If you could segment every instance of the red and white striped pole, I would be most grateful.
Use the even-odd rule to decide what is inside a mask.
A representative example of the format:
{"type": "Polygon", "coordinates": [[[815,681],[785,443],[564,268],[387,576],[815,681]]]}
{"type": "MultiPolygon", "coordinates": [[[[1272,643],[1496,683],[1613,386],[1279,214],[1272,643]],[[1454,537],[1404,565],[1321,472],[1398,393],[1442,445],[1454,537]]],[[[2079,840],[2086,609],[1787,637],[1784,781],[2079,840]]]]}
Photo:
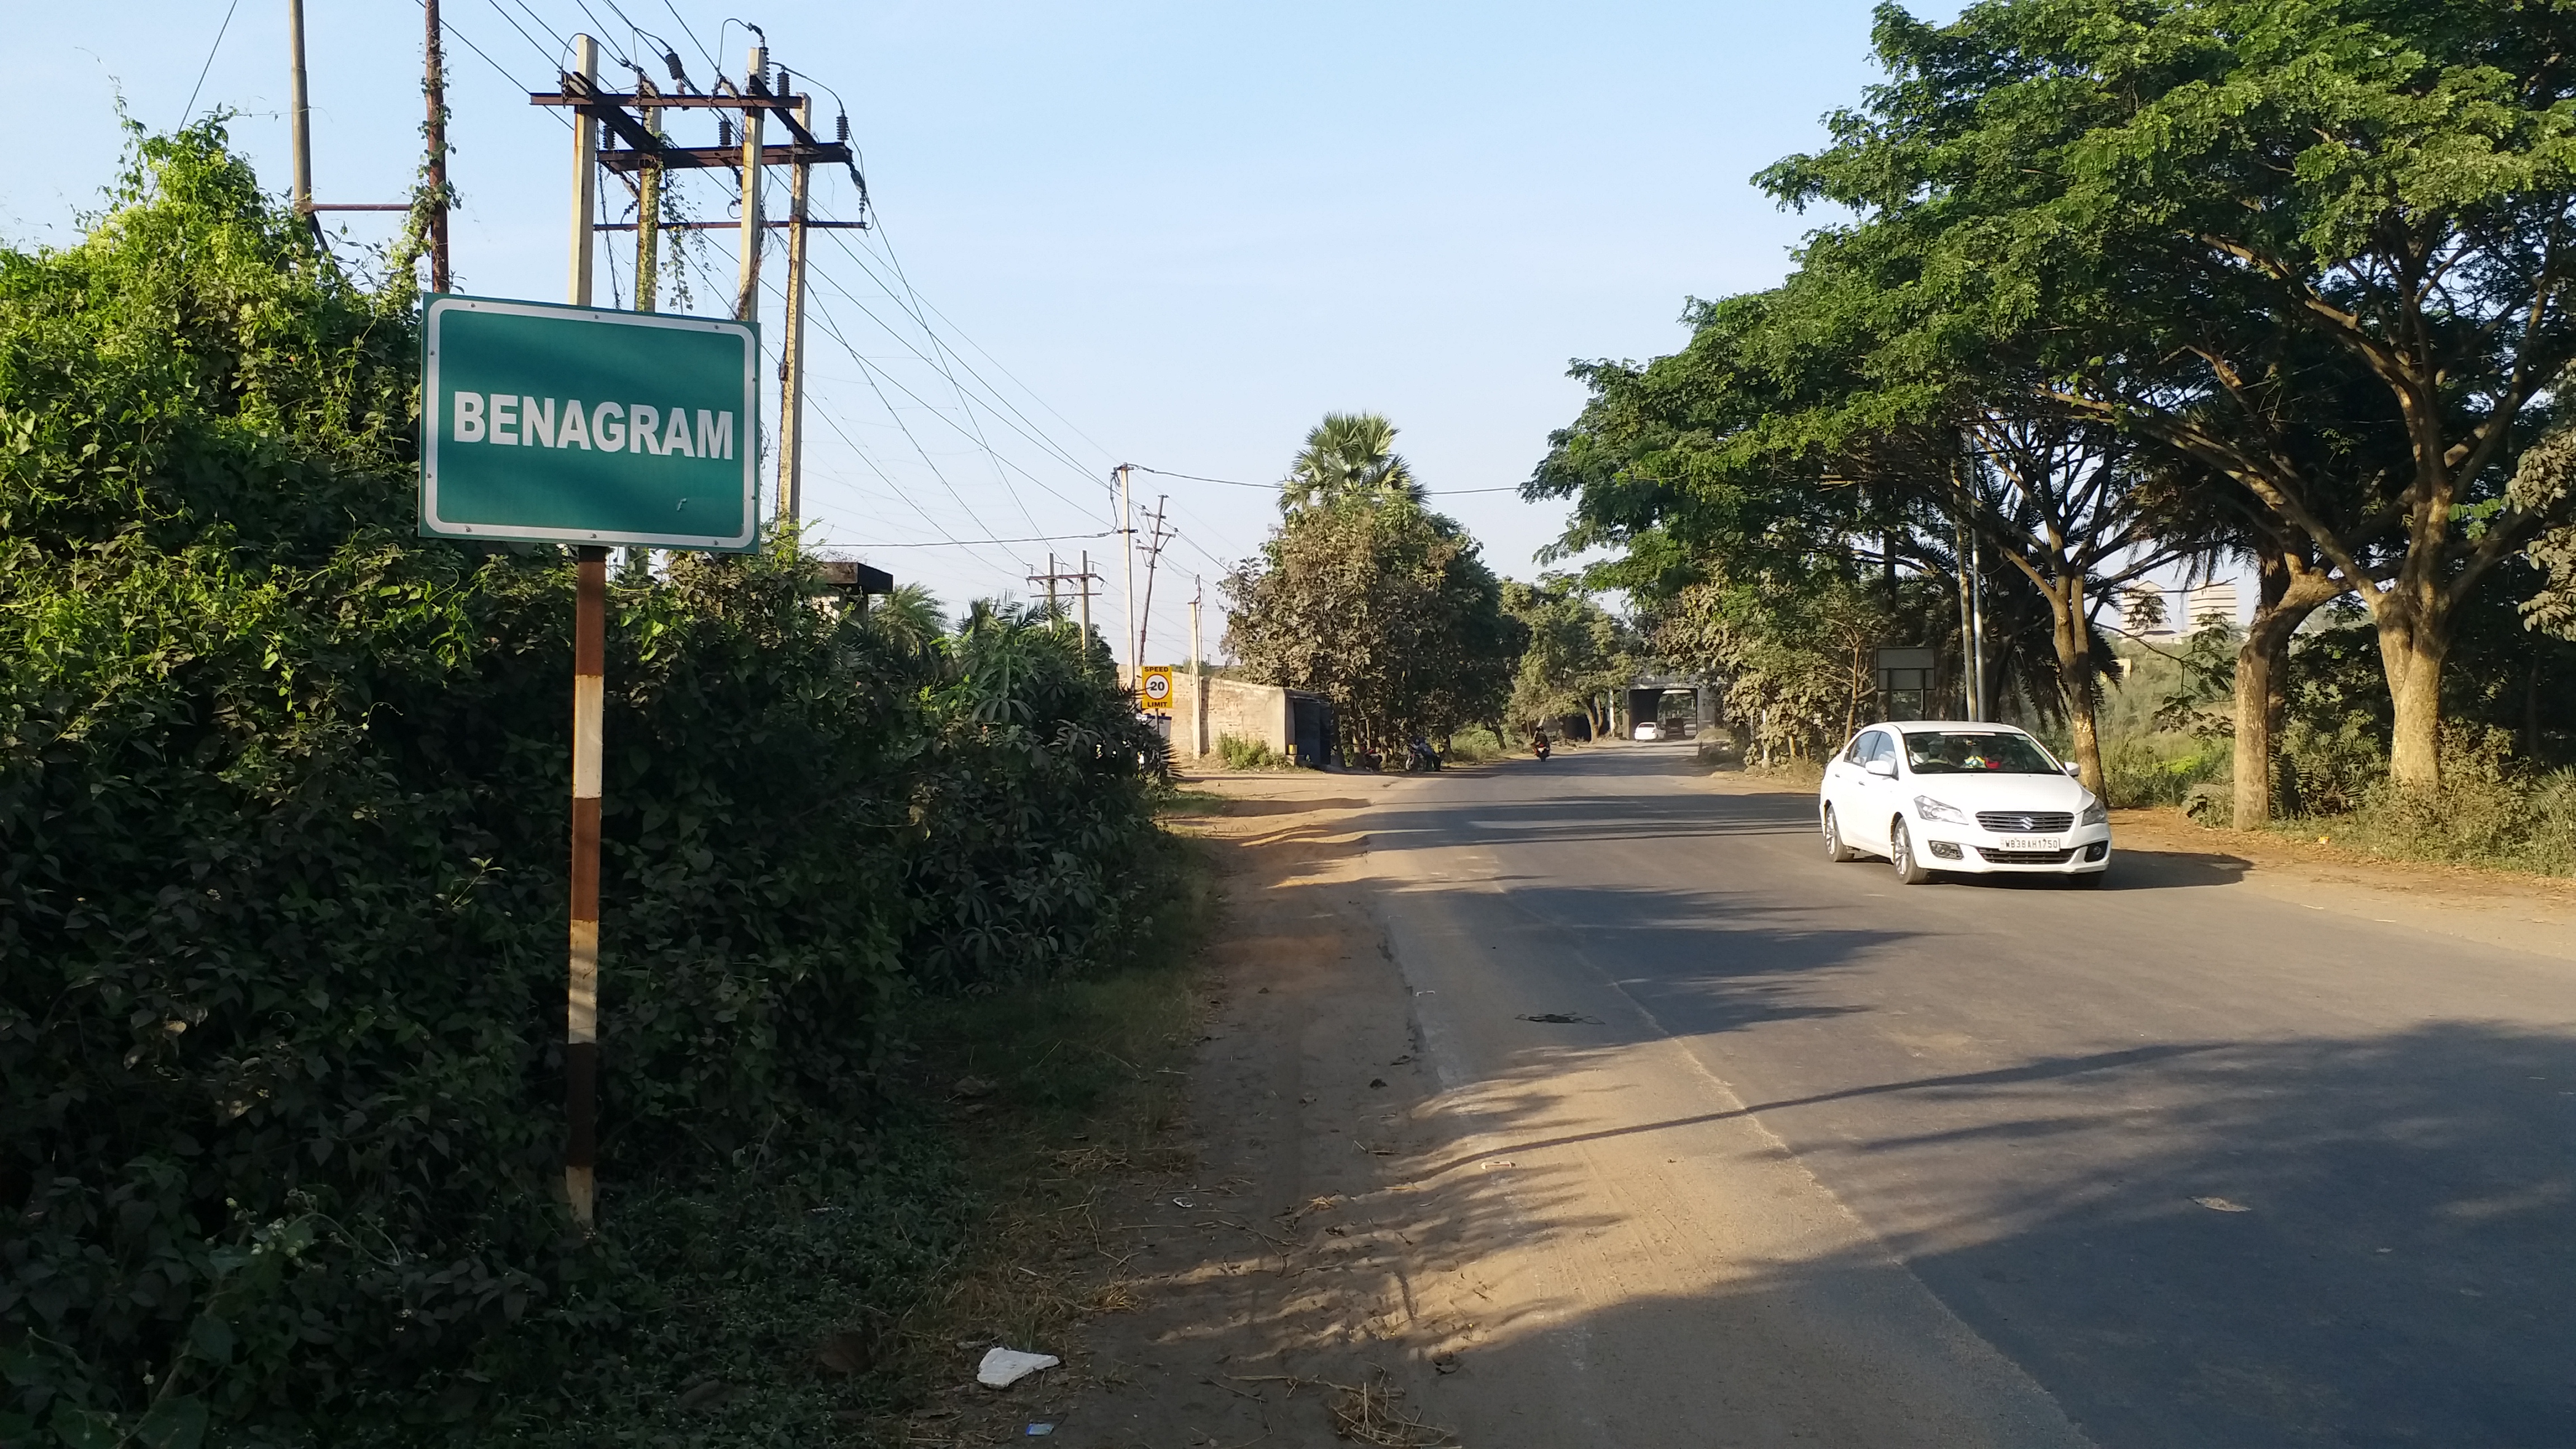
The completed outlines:
{"type": "MultiPolygon", "coordinates": [[[[565,1174],[568,1204],[577,1223],[588,1233],[595,1224],[599,890],[606,566],[605,547],[577,547],[568,997],[565,1061],[568,1133],[565,1174]]],[[[588,112],[575,111],[570,301],[582,307],[592,304],[597,122],[588,112]]],[[[584,35],[575,37],[575,68],[585,93],[597,90],[598,42],[584,35]]]]}
{"type": "Polygon", "coordinates": [[[574,681],[574,730],[571,846],[568,1012],[565,1058],[568,1124],[566,1187],[572,1214],[586,1232],[593,1226],[595,1193],[600,841],[603,722],[606,548],[578,548],[574,681]]]}

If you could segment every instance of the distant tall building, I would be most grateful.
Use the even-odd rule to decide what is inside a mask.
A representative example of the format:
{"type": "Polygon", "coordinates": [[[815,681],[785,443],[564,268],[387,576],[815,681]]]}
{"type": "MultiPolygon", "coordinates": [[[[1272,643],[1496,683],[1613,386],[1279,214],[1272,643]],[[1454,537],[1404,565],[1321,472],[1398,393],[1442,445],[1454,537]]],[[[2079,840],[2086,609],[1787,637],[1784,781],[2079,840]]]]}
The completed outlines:
{"type": "Polygon", "coordinates": [[[2177,633],[2173,612],[2161,587],[2151,583],[2141,583],[2124,590],[2121,600],[2123,627],[2132,637],[2150,641],[2171,640],[2177,633]]]}
{"type": "Polygon", "coordinates": [[[2179,622],[2183,630],[2198,629],[2213,615],[2231,627],[2239,622],[2237,584],[2232,580],[2217,580],[2196,585],[2188,592],[2183,617],[2179,622]]]}

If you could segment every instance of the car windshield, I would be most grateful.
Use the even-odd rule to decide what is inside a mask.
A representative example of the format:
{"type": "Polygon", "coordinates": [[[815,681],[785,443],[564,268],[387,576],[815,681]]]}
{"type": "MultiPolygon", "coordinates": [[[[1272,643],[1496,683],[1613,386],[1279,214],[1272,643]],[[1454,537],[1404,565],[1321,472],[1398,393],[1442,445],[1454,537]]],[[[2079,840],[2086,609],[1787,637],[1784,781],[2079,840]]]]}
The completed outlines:
{"type": "Polygon", "coordinates": [[[1906,732],[1903,737],[1911,770],[1917,774],[1980,773],[2059,774],[2059,767],[2028,737],[2012,732],[1964,731],[1906,732]]]}

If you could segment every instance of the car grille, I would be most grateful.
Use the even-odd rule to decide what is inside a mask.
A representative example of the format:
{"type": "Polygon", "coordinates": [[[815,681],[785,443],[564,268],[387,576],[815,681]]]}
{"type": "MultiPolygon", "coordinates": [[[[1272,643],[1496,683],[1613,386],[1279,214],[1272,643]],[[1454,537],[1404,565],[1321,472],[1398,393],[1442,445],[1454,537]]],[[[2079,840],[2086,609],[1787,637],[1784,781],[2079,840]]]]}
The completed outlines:
{"type": "Polygon", "coordinates": [[[1977,848],[1982,859],[1991,864],[2024,865],[2052,865],[2066,863],[2074,853],[2071,848],[2051,851],[2011,850],[1982,847],[1977,848]]]}
{"type": "Polygon", "coordinates": [[[2008,812],[1979,812],[1976,817],[1980,826],[1991,832],[2009,834],[2062,832],[2072,828],[2075,816],[2064,812],[2008,812]]]}

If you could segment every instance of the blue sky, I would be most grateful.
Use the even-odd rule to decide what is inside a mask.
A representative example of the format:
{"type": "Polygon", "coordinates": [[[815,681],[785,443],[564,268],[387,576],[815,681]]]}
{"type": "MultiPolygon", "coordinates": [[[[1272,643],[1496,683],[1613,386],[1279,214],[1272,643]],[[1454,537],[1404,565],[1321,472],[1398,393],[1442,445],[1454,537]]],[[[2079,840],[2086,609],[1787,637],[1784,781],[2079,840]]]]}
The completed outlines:
{"type": "MultiPolygon", "coordinates": [[[[1653,356],[1679,346],[1684,299],[1769,286],[1806,223],[1776,210],[1747,179],[1778,156],[1819,144],[1822,116],[1871,82],[1864,3],[1523,5],[825,4],[780,0],[751,11],[779,63],[845,99],[882,229],[819,242],[806,509],[818,540],[929,585],[947,601],[1018,591],[1049,550],[1112,555],[1114,538],[972,547],[898,547],[927,541],[1095,533],[1115,526],[1105,475],[1116,461],[1228,480],[1275,481],[1307,428],[1327,409],[1384,411],[1422,479],[1436,491],[1516,486],[1583,400],[1569,358],[1653,356]]],[[[203,69],[196,108],[231,107],[235,139],[281,192],[290,178],[283,0],[128,0],[115,6],[16,7],[12,50],[32,61],[0,95],[0,120],[20,142],[0,166],[0,237],[18,246],[68,242],[114,172],[120,146],[116,97],[148,128],[175,126],[203,69]]],[[[744,66],[743,0],[446,0],[460,213],[452,223],[460,291],[553,300],[563,296],[568,130],[523,93],[551,88],[564,36],[586,30],[638,61],[664,36],[699,82],[744,66]]],[[[400,200],[418,161],[420,14],[412,0],[307,0],[317,193],[323,201],[400,200]]],[[[1167,491],[1178,537],[1154,589],[1151,655],[1182,653],[1190,582],[1253,550],[1275,513],[1263,492],[1139,474],[1140,503],[1167,491]]],[[[1501,493],[1457,493],[1440,502],[1479,536],[1498,571],[1527,578],[1564,513],[1501,493]]],[[[716,234],[702,248],[707,276],[730,286],[732,240],[716,234]]],[[[832,178],[817,193],[827,213],[855,214],[849,182],[832,178]]],[[[351,254],[387,233],[381,220],[351,217],[351,254]]],[[[720,186],[692,184],[698,215],[727,214],[720,186]]]]}

